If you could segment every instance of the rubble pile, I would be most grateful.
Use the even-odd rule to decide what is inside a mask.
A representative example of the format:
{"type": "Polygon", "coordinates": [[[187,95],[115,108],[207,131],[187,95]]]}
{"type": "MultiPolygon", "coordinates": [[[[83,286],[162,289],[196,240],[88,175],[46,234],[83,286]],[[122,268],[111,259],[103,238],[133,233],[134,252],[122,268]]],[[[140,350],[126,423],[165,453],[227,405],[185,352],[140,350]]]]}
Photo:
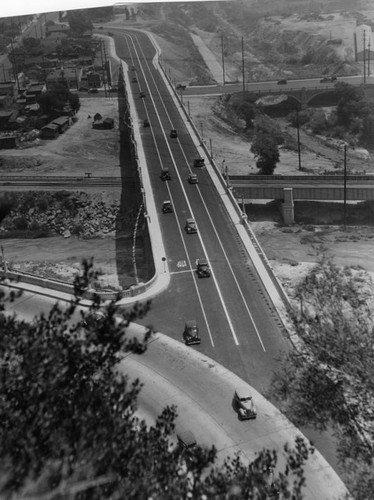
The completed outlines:
{"type": "Polygon", "coordinates": [[[17,202],[10,213],[5,219],[0,227],[0,231],[4,233],[20,230],[43,233],[42,235],[49,235],[54,234],[61,235],[67,238],[73,235],[86,239],[95,238],[103,238],[111,234],[115,231],[120,201],[105,199],[105,193],[90,194],[86,193],[57,193],[33,192],[33,200],[30,200],[30,194],[17,193],[17,202]]]}

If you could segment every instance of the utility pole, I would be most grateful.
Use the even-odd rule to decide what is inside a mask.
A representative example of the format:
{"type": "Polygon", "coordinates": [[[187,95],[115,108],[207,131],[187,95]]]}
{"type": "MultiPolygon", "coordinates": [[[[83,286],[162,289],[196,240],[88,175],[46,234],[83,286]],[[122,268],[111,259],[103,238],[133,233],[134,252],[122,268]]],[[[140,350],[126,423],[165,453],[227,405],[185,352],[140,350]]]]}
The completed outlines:
{"type": "Polygon", "coordinates": [[[100,44],[100,54],[101,58],[102,72],[103,84],[104,82],[105,97],[107,97],[106,87],[105,82],[105,73],[103,57],[103,42],[101,39],[100,44]]]}
{"type": "Polygon", "coordinates": [[[364,86],[366,83],[366,32],[364,29],[363,34],[363,54],[364,72],[364,86]]]}
{"type": "Polygon", "coordinates": [[[370,76],[370,60],[371,56],[370,51],[371,43],[370,45],[371,39],[371,37],[369,37],[368,48],[368,71],[367,73],[369,78],[370,76]]]}
{"type": "Polygon", "coordinates": [[[301,155],[300,140],[300,136],[299,117],[299,111],[300,110],[296,109],[296,115],[297,133],[298,152],[298,167],[300,172],[302,170],[301,165],[301,155]]]}
{"type": "Polygon", "coordinates": [[[245,75],[244,58],[244,40],[243,36],[241,40],[242,54],[242,75],[243,89],[243,93],[245,90],[245,75]]]}
{"type": "Polygon", "coordinates": [[[348,145],[344,144],[344,210],[343,215],[344,227],[346,224],[346,199],[347,179],[347,146],[348,145]]]}
{"type": "Polygon", "coordinates": [[[12,64],[14,76],[17,86],[18,92],[20,92],[20,88],[18,76],[18,72],[17,68],[16,59],[14,55],[14,51],[13,40],[11,37],[11,42],[12,56],[13,62],[12,64]]]}
{"type": "Polygon", "coordinates": [[[222,61],[223,79],[223,85],[225,85],[225,73],[224,56],[224,42],[223,35],[221,35],[221,45],[222,57],[222,61]]]}

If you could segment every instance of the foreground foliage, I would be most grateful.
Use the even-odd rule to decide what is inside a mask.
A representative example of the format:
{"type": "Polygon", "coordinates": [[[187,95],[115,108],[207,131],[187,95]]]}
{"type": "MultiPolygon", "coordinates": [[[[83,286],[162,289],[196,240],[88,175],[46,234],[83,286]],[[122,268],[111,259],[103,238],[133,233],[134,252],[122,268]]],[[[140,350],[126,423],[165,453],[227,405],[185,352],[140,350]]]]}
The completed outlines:
{"type": "MultiPolygon", "coordinates": [[[[236,457],[228,458],[222,467],[215,464],[216,450],[197,447],[188,452],[175,445],[173,436],[176,408],[166,407],[153,426],[148,427],[136,417],[137,399],[142,384],[139,380],[131,381],[120,368],[119,361],[128,352],[142,355],[152,334],[150,329],[141,341],[128,335],[128,327],[131,322],[145,315],[150,305],[137,306],[119,317],[114,302],[106,307],[104,315],[97,313],[101,302],[95,298],[89,312],[79,312],[77,321],[77,302],[72,303],[64,310],[55,305],[47,315],[41,314],[30,324],[0,313],[0,443],[0,488],[1,498],[34,499],[117,499],[238,498],[258,499],[267,498],[270,491],[281,491],[285,498],[300,498],[304,480],[303,467],[312,449],[299,438],[292,449],[285,445],[283,452],[285,467],[271,483],[266,472],[277,465],[277,453],[264,450],[249,468],[236,457]]],[[[86,263],[83,274],[76,280],[75,289],[78,298],[95,275],[91,264],[86,263]]]]}
{"type": "Polygon", "coordinates": [[[296,289],[296,297],[300,305],[294,310],[294,323],[297,334],[302,340],[298,350],[287,355],[283,362],[281,370],[275,374],[272,392],[290,418],[298,425],[313,425],[318,429],[333,428],[338,439],[338,455],[343,467],[347,472],[348,483],[357,500],[372,498],[374,479],[373,466],[374,420],[373,408],[374,400],[374,360],[373,356],[374,336],[372,313],[369,290],[362,285],[369,279],[361,273],[339,268],[324,257],[296,289]]]}

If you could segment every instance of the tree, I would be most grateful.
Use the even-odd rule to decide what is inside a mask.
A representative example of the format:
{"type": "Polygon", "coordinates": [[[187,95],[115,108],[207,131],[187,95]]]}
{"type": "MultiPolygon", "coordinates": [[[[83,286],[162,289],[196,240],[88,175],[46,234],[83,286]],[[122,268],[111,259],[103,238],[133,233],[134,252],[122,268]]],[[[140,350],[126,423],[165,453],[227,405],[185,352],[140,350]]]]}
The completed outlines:
{"type": "Polygon", "coordinates": [[[276,165],[279,161],[279,152],[277,144],[273,137],[270,135],[261,131],[255,135],[251,148],[251,151],[255,156],[257,158],[256,165],[259,169],[261,174],[266,175],[273,175],[276,165]]]}
{"type": "Polygon", "coordinates": [[[37,101],[41,108],[44,113],[52,115],[61,112],[61,111],[68,102],[75,113],[80,109],[80,105],[79,96],[69,91],[68,88],[63,85],[59,84],[55,84],[52,89],[40,94],[37,99],[37,101]]]}
{"type": "MultiPolygon", "coordinates": [[[[265,471],[277,464],[277,453],[266,450],[260,453],[249,469],[243,465],[238,457],[228,458],[223,466],[215,466],[216,450],[197,447],[189,452],[171,444],[170,438],[174,428],[175,408],[165,408],[153,426],[148,427],[135,416],[136,399],[141,387],[141,381],[131,382],[118,368],[119,359],[127,352],[142,354],[152,333],[148,331],[143,341],[127,338],[126,328],[130,322],[145,315],[150,305],[135,307],[118,319],[118,311],[114,303],[109,304],[103,316],[98,316],[100,301],[96,296],[88,313],[81,313],[81,320],[74,324],[72,318],[77,302],[73,302],[63,311],[56,304],[47,315],[40,315],[30,324],[0,313],[0,438],[0,468],[1,472],[0,493],[6,498],[10,492],[17,492],[17,498],[69,499],[74,498],[99,500],[107,498],[152,498],[156,500],[187,498],[225,499],[229,493],[232,498],[262,499],[268,494],[270,485],[265,471]]],[[[284,446],[286,469],[275,478],[274,488],[285,493],[292,490],[298,499],[304,483],[303,466],[313,449],[297,438],[294,449],[284,446]]],[[[75,282],[76,297],[79,298],[96,275],[91,263],[85,262],[82,275],[75,282]]]]}
{"type": "Polygon", "coordinates": [[[374,361],[372,355],[374,336],[372,313],[367,294],[359,285],[365,280],[363,274],[335,266],[332,261],[324,257],[296,289],[295,298],[300,305],[294,307],[293,320],[296,332],[301,340],[300,346],[284,358],[281,369],[275,374],[271,391],[274,398],[279,401],[287,415],[298,425],[312,425],[318,429],[333,428],[338,441],[338,456],[349,477],[349,484],[355,484],[358,499],[370,498],[372,493],[370,487],[374,484],[373,461],[374,429],[374,417],[371,410],[374,402],[374,361]]]}
{"type": "Polygon", "coordinates": [[[81,34],[88,30],[92,30],[93,28],[92,22],[85,16],[84,11],[80,10],[73,10],[67,12],[67,18],[71,31],[77,34],[81,34]]]}

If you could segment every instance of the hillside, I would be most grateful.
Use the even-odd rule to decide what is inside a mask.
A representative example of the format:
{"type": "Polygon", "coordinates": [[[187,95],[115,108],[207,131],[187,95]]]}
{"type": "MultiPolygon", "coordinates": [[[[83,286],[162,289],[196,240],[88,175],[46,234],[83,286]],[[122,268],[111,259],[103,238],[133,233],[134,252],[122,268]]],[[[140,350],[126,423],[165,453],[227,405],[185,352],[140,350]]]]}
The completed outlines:
{"type": "MultiPolygon", "coordinates": [[[[220,61],[225,58],[225,68],[230,80],[234,81],[242,76],[242,38],[247,81],[261,79],[276,79],[281,77],[298,78],[317,76],[336,73],[340,75],[360,74],[361,68],[355,61],[354,31],[357,23],[373,24],[374,10],[348,10],[347,2],[343,1],[328,2],[323,5],[323,11],[319,11],[314,3],[282,1],[275,9],[265,9],[266,3],[235,1],[237,2],[212,2],[170,3],[145,5],[141,10],[141,23],[154,32],[162,48],[166,46],[169,53],[168,63],[175,73],[176,80],[185,80],[192,84],[213,83],[208,71],[200,57],[189,33],[197,34],[220,61]],[[181,55],[183,63],[178,62],[181,55]],[[340,6],[340,10],[331,10],[340,6]]],[[[349,2],[350,9],[357,9],[358,5],[365,6],[365,2],[349,2]]]]}

